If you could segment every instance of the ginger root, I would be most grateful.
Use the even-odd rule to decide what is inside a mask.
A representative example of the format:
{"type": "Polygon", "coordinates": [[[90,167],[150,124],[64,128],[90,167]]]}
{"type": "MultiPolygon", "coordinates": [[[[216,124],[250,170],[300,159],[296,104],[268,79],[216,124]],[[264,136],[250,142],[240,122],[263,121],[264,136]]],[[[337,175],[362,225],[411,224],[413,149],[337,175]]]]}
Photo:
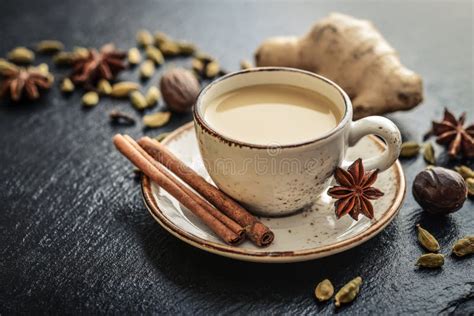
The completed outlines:
{"type": "Polygon", "coordinates": [[[401,110],[408,110],[419,104],[423,100],[422,81],[420,76],[402,65],[396,52],[369,21],[357,19],[343,14],[334,13],[315,24],[309,33],[302,37],[277,37],[268,39],[262,43],[255,53],[256,66],[283,66],[304,69],[324,76],[332,80],[342,87],[352,100],[355,119],[370,115],[381,114],[401,110]]]}

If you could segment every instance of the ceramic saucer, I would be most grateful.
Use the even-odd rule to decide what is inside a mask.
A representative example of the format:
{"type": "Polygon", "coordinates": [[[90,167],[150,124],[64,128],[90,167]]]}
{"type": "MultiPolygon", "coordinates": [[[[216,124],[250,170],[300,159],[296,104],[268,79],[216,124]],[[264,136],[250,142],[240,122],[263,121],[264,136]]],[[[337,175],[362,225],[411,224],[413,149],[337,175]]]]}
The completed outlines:
{"type": "MultiPolygon", "coordinates": [[[[145,203],[150,213],[162,227],[178,238],[196,247],[209,252],[236,259],[257,262],[291,262],[304,261],[324,257],[350,249],[370,239],[380,232],[394,219],[403,201],[405,190],[405,179],[399,160],[391,168],[379,174],[378,178],[374,186],[380,189],[386,194],[378,200],[374,201],[375,216],[372,221],[362,216],[358,222],[347,216],[337,220],[334,213],[333,200],[325,194],[309,209],[290,216],[278,218],[261,218],[262,222],[270,227],[275,234],[275,241],[268,248],[258,248],[248,241],[236,247],[227,245],[220,240],[195,216],[175,199],[144,176],[142,180],[142,191],[145,203]]],[[[201,159],[192,122],[171,133],[162,143],[186,164],[210,181],[201,159]]],[[[348,150],[348,159],[365,158],[373,156],[383,150],[384,144],[375,137],[369,136],[364,138],[355,146],[348,150]]]]}

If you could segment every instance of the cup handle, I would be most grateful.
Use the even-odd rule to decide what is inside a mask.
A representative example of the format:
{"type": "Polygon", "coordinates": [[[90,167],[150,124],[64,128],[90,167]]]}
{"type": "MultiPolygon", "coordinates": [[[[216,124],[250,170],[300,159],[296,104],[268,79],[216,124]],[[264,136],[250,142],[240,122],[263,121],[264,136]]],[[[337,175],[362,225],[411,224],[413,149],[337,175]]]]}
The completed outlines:
{"type": "MultiPolygon", "coordinates": [[[[401,147],[401,135],[399,130],[395,124],[390,120],[380,116],[370,116],[351,123],[348,135],[348,145],[353,146],[363,137],[369,134],[373,134],[381,137],[385,142],[387,147],[384,152],[377,156],[363,160],[365,170],[369,170],[378,169],[379,171],[383,171],[387,169],[395,162],[399,155],[401,147]]],[[[354,162],[345,160],[341,163],[343,168],[346,168],[354,162]]]]}

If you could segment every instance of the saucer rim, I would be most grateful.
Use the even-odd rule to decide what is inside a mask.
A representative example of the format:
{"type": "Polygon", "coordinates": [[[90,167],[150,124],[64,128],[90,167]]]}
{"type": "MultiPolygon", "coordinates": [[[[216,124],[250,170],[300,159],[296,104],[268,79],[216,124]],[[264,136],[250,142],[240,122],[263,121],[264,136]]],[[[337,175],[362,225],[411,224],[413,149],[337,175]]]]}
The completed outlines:
{"type": "MultiPolygon", "coordinates": [[[[393,180],[399,183],[396,195],[392,202],[391,207],[383,215],[379,220],[373,220],[370,227],[366,230],[359,234],[350,238],[329,245],[297,251],[256,251],[214,242],[196,236],[179,227],[172,222],[163,214],[158,206],[151,187],[151,180],[143,174],[141,178],[141,190],[144,203],[152,217],[164,228],[174,236],[191,245],[209,252],[231,258],[245,261],[260,262],[292,262],[305,261],[324,257],[339,253],[357,246],[367,241],[382,231],[395,217],[398,213],[404,200],[406,192],[406,182],[404,172],[398,159],[390,168],[395,168],[396,179],[393,180]]],[[[189,122],[169,134],[162,142],[164,145],[181,134],[193,128],[193,122],[189,122]]],[[[370,134],[369,138],[380,146],[384,146],[383,142],[370,134]]]]}

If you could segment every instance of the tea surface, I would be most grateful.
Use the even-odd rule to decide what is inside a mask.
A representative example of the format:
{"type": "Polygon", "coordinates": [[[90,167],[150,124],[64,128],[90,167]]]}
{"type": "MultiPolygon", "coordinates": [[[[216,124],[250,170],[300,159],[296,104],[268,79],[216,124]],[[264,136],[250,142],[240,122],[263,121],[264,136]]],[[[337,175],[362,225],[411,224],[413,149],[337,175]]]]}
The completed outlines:
{"type": "Polygon", "coordinates": [[[336,106],[324,96],[316,92],[295,86],[274,84],[265,84],[253,86],[244,87],[222,95],[208,104],[204,114],[205,119],[213,129],[225,136],[248,143],[263,145],[284,145],[303,142],[322,136],[337,126],[341,118],[341,114],[336,106]]]}

